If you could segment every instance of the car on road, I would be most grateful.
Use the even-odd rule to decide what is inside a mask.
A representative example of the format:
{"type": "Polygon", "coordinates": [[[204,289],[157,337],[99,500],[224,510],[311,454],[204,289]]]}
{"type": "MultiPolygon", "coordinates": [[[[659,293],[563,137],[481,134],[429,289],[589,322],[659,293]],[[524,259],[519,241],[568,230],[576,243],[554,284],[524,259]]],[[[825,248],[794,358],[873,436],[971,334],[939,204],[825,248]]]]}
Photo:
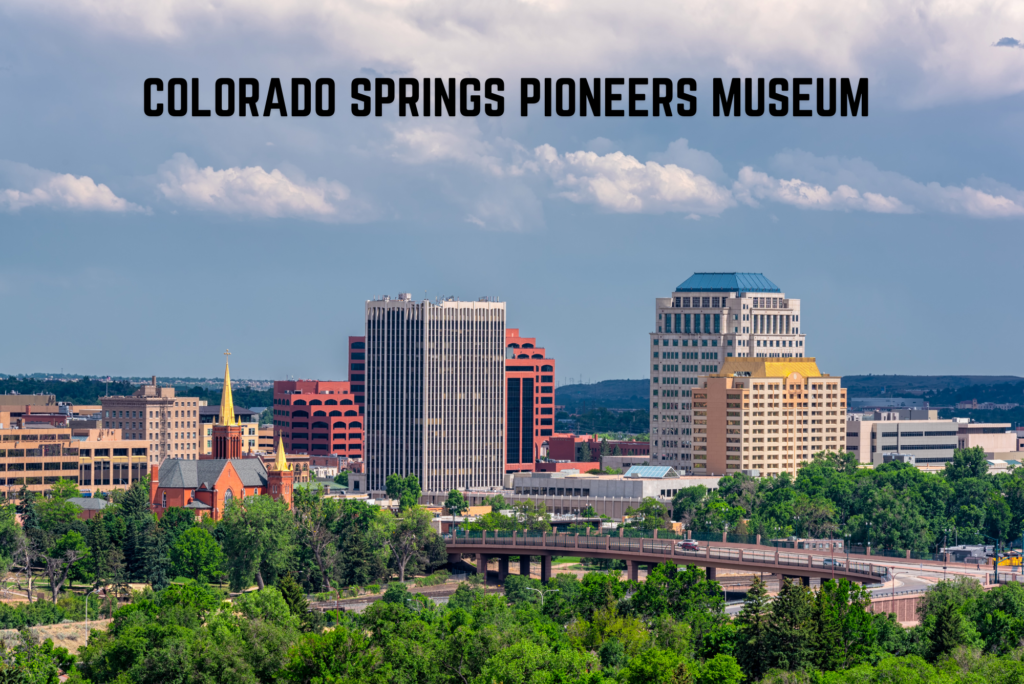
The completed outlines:
{"type": "Polygon", "coordinates": [[[698,542],[690,539],[682,540],[683,541],[678,542],[676,546],[677,550],[688,551],[699,551],[700,549],[698,542]]]}

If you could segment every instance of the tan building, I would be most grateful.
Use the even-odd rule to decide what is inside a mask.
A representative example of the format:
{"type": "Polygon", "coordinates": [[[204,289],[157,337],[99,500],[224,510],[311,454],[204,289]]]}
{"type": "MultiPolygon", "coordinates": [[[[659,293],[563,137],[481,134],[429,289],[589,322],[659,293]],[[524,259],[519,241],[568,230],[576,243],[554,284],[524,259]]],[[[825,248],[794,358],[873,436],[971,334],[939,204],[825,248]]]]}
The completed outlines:
{"type": "Polygon", "coordinates": [[[959,419],[957,423],[957,446],[962,449],[976,447],[980,447],[990,456],[998,453],[1013,452],[1017,450],[1018,443],[1017,434],[1010,423],[998,423],[994,424],[959,422],[966,419],[959,419]]]}
{"type": "MultiPolygon", "coordinates": [[[[260,450],[258,430],[259,414],[244,408],[234,408],[233,413],[237,424],[241,429],[241,447],[243,453],[254,453],[260,450]]],[[[220,425],[220,408],[216,406],[208,406],[202,405],[199,411],[200,440],[199,447],[200,459],[212,455],[214,426],[220,425]]],[[[273,441],[268,451],[273,451],[273,441]]]]}
{"type": "Polygon", "coordinates": [[[267,424],[258,426],[258,450],[268,452],[273,451],[274,447],[274,424],[267,424]]]}
{"type": "Polygon", "coordinates": [[[23,484],[34,492],[47,492],[61,477],[75,482],[83,493],[92,495],[117,489],[127,489],[132,483],[145,477],[148,471],[148,454],[146,445],[135,440],[123,439],[120,430],[95,430],[73,431],[69,428],[34,427],[22,429],[0,429],[0,496],[14,500],[23,484]]]}
{"type": "Polygon", "coordinates": [[[691,406],[692,392],[701,386],[706,377],[720,373],[728,358],[784,359],[805,357],[805,336],[801,331],[801,301],[788,296],[761,273],[734,273],[695,273],[675,289],[670,296],[656,299],[654,326],[651,333],[650,366],[651,380],[650,447],[651,465],[669,465],[682,474],[697,474],[700,453],[696,449],[694,414],[691,406]]]}
{"type": "Polygon", "coordinates": [[[195,460],[199,454],[199,422],[198,413],[201,401],[193,397],[176,397],[174,388],[157,386],[155,375],[151,384],[143,385],[131,396],[102,397],[102,417],[104,429],[119,429],[126,439],[146,442],[151,465],[156,464],[164,458],[170,457],[195,460]]]}
{"type": "MultiPolygon", "coordinates": [[[[310,458],[308,454],[293,454],[291,455],[286,455],[285,459],[290,469],[294,474],[294,483],[310,482],[310,458]]],[[[267,452],[259,452],[254,455],[262,461],[265,467],[269,468],[275,464],[276,460],[276,454],[272,450],[267,452]]]]}
{"type": "Polygon", "coordinates": [[[896,454],[913,458],[914,465],[923,469],[944,467],[946,463],[951,462],[957,445],[957,425],[953,420],[937,418],[937,410],[902,409],[891,411],[876,411],[870,414],[847,414],[846,422],[847,451],[857,454],[860,464],[878,466],[896,454]]]}
{"type": "Polygon", "coordinates": [[[762,475],[794,474],[817,453],[824,451],[846,452],[846,390],[841,387],[841,378],[821,374],[813,357],[800,358],[726,358],[720,373],[702,380],[701,385],[692,391],[694,472],[703,475],[721,475],[756,470],[762,475]]]}

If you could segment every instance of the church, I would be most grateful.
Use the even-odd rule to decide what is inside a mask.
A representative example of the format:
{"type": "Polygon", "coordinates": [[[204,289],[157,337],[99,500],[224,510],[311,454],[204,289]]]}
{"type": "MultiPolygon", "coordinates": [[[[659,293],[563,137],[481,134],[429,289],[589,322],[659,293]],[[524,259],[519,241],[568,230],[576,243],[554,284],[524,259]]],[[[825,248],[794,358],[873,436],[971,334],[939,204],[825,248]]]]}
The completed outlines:
{"type": "Polygon", "coordinates": [[[219,521],[231,499],[268,494],[276,500],[284,500],[291,508],[294,476],[287,461],[283,443],[279,440],[276,459],[268,469],[258,456],[243,458],[242,443],[242,427],[235,415],[230,380],[229,366],[226,362],[220,409],[219,423],[213,427],[213,441],[211,454],[198,460],[167,458],[151,469],[150,496],[152,511],[161,517],[169,508],[180,507],[194,511],[197,517],[207,516],[219,521]]]}

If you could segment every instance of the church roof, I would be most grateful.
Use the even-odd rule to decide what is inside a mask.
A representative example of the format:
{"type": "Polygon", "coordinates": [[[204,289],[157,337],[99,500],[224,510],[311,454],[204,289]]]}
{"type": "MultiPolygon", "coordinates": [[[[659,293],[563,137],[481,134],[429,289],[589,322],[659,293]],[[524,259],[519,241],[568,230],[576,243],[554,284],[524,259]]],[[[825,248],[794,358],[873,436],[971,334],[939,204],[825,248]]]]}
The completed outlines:
{"type": "Polygon", "coordinates": [[[213,487],[218,480],[227,464],[231,463],[245,487],[265,487],[267,483],[267,470],[259,458],[239,459],[209,459],[193,460],[168,458],[160,466],[158,475],[160,487],[169,488],[200,489],[203,484],[213,487]]]}
{"type": "Polygon", "coordinates": [[[695,273],[676,288],[675,292],[758,292],[781,293],[781,289],[760,273],[748,273],[732,272],[730,273],[695,273]]]}

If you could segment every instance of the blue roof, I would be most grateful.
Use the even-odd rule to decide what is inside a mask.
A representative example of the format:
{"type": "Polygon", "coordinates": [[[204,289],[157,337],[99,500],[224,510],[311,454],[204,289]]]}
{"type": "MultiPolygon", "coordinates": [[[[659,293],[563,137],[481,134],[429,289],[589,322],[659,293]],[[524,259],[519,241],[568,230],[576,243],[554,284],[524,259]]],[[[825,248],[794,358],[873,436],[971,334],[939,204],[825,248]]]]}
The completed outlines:
{"type": "Polygon", "coordinates": [[[695,273],[676,288],[675,292],[760,292],[781,293],[781,289],[760,273],[737,273],[695,273]]]}
{"type": "Polygon", "coordinates": [[[673,468],[666,466],[633,466],[625,473],[624,477],[637,478],[655,478],[660,479],[668,477],[678,477],[678,473],[673,468]]]}

